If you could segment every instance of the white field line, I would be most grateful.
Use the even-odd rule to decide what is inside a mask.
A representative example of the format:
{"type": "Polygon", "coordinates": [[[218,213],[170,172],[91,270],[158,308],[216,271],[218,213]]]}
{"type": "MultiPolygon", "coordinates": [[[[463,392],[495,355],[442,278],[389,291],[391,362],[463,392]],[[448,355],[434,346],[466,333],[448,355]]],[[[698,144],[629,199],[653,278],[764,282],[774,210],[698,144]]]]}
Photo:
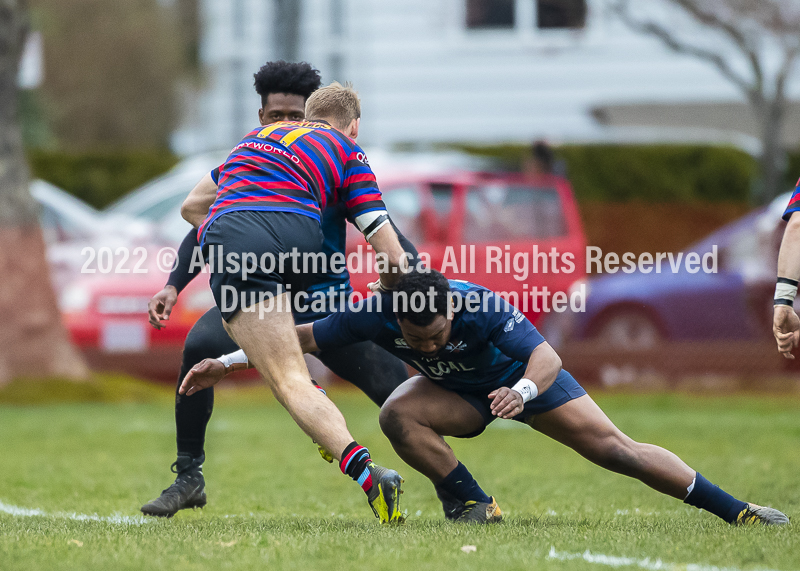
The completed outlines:
{"type": "Polygon", "coordinates": [[[94,521],[108,523],[118,525],[143,525],[154,521],[143,516],[127,516],[121,515],[103,516],[61,512],[55,513],[50,513],[37,509],[30,509],[6,504],[0,501],[0,513],[4,513],[18,517],[32,517],[39,516],[72,520],[75,521],[94,521]]]}
{"type": "MultiPolygon", "coordinates": [[[[591,563],[613,567],[622,567],[631,566],[653,571],[742,571],[738,568],[726,567],[718,567],[710,565],[690,563],[672,563],[650,558],[640,559],[592,553],[588,550],[582,553],[561,553],[556,551],[554,546],[551,546],[547,559],[553,559],[562,561],[575,560],[581,560],[591,563]]],[[[764,569],[760,571],[774,571],[764,569]]]]}

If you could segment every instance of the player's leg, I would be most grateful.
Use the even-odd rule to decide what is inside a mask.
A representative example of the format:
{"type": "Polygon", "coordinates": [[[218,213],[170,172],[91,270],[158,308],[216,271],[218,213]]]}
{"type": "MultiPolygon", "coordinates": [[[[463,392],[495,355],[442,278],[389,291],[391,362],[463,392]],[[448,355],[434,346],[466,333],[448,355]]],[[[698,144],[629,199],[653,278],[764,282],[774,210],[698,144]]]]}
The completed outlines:
{"type": "Polygon", "coordinates": [[[356,386],[378,405],[382,406],[391,393],[409,377],[404,363],[374,343],[368,341],[353,344],[333,351],[320,351],[316,355],[322,363],[338,376],[356,386]]]}
{"type": "Polygon", "coordinates": [[[399,509],[400,477],[396,472],[373,464],[367,449],[358,445],[348,431],[344,418],[334,404],[312,384],[296,334],[288,295],[284,294],[240,311],[225,324],[230,335],[236,341],[265,380],[275,396],[305,433],[335,456],[339,461],[341,470],[361,485],[377,517],[384,523],[403,521],[399,509]]]}
{"type": "MultiPolygon", "coordinates": [[[[206,428],[213,410],[214,396],[213,387],[207,390],[201,391],[190,396],[178,394],[176,389],[176,400],[175,413],[178,456],[187,455],[197,458],[205,454],[204,447],[206,428]],[[203,393],[209,393],[198,398],[203,393]]],[[[184,344],[181,367],[177,385],[178,388],[191,367],[207,358],[215,358],[239,349],[224,329],[219,309],[213,306],[197,321],[188,334],[184,344]]]]}
{"type": "Polygon", "coordinates": [[[337,459],[341,459],[341,453],[353,440],[346,426],[345,420],[334,404],[313,386],[300,348],[290,307],[289,297],[284,293],[271,300],[267,300],[238,312],[225,326],[228,331],[247,355],[250,362],[257,368],[280,403],[287,409],[301,429],[334,454],[337,459]]]}
{"type": "MultiPolygon", "coordinates": [[[[212,414],[214,398],[213,387],[189,396],[176,394],[175,411],[177,442],[177,459],[171,467],[176,474],[175,481],[156,499],[142,506],[141,511],[147,515],[170,517],[181,509],[201,507],[206,504],[205,484],[202,467],[205,457],[204,445],[206,428],[212,414]]],[[[216,357],[238,349],[223,327],[219,308],[213,307],[198,320],[188,334],[183,348],[182,363],[177,384],[178,388],[190,368],[204,359],[216,357]]]]}
{"type": "Polygon", "coordinates": [[[736,499],[709,482],[674,454],[658,446],[636,442],[620,431],[587,394],[567,402],[550,411],[539,414],[528,420],[533,428],[571,448],[592,462],[609,470],[635,478],[656,490],[713,513],[729,523],[753,523],[758,521],[770,524],[788,523],[788,519],[781,512],[747,503],[736,499]]]}
{"type": "Polygon", "coordinates": [[[449,513],[445,507],[448,518],[466,522],[485,523],[500,521],[502,515],[496,502],[483,491],[464,465],[459,462],[442,436],[455,436],[466,437],[480,433],[486,425],[485,416],[472,404],[454,392],[443,389],[423,376],[414,376],[394,391],[381,409],[380,426],[398,454],[404,461],[430,479],[444,503],[450,499],[458,503],[454,513],[449,513]]]}

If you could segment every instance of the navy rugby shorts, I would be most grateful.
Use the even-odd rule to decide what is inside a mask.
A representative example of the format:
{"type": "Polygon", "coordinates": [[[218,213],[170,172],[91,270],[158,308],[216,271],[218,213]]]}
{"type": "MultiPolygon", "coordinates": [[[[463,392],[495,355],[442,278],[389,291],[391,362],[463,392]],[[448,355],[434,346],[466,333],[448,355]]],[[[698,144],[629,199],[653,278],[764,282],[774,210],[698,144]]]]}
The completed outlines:
{"type": "MultiPolygon", "coordinates": [[[[511,420],[525,423],[530,417],[553,410],[572,400],[587,394],[571,374],[562,369],[557,376],[553,384],[543,393],[525,404],[523,411],[511,420]]],[[[487,397],[491,390],[480,392],[482,393],[454,391],[476,409],[483,416],[484,426],[475,432],[457,437],[461,438],[471,438],[480,435],[490,423],[499,418],[491,413],[491,404],[492,400],[487,397]]],[[[516,379],[505,384],[504,386],[512,387],[520,379],[516,379]]]]}
{"type": "Polygon", "coordinates": [[[259,302],[266,295],[274,295],[288,291],[291,295],[303,291],[320,276],[305,271],[314,268],[303,262],[303,253],[315,254],[322,250],[323,237],[319,222],[310,217],[292,212],[243,210],[227,212],[215,220],[206,231],[204,247],[211,273],[210,284],[216,304],[227,322],[240,310],[259,302]],[[280,264],[281,253],[292,253],[295,249],[298,253],[296,265],[290,257],[280,264]],[[240,266],[238,270],[228,261],[231,254],[237,259],[240,266]],[[248,271],[242,271],[241,264],[246,255],[248,259],[248,271]]]}

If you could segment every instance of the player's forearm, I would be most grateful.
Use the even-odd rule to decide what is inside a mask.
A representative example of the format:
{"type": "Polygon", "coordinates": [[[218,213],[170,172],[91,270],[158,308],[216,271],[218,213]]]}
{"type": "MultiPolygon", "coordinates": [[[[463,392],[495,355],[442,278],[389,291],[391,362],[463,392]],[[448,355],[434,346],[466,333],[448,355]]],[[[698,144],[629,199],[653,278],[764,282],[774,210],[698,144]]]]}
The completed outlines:
{"type": "Polygon", "coordinates": [[[206,217],[211,206],[216,198],[218,188],[210,174],[206,174],[196,186],[191,191],[183,203],[181,209],[181,213],[182,217],[196,228],[200,226],[206,217]]]}
{"type": "Polygon", "coordinates": [[[778,260],[778,267],[777,276],[800,281],[800,214],[796,213],[791,216],[788,223],[781,243],[778,260]]]}
{"type": "Polygon", "coordinates": [[[399,278],[408,266],[408,257],[404,249],[400,243],[392,225],[387,223],[383,226],[369,238],[369,242],[377,253],[385,257],[385,265],[382,269],[386,271],[380,272],[381,283],[388,289],[392,289],[396,284],[399,278]]]}
{"type": "Polygon", "coordinates": [[[193,229],[188,232],[179,247],[177,253],[177,263],[168,278],[166,286],[173,286],[178,294],[187,286],[202,269],[205,265],[201,255],[199,260],[195,259],[196,252],[199,252],[199,245],[197,237],[197,231],[193,229]]]}
{"type": "Polygon", "coordinates": [[[525,378],[530,380],[536,384],[538,390],[538,394],[541,394],[549,388],[555,380],[562,367],[561,359],[555,351],[547,342],[543,342],[534,349],[529,359],[525,374],[525,378]]]}

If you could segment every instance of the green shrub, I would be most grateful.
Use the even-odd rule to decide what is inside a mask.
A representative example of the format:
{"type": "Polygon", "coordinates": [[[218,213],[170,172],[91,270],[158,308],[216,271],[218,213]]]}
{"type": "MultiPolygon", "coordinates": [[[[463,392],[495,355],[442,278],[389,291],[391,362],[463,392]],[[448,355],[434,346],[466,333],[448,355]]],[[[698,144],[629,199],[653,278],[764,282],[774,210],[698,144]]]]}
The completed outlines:
{"type": "Polygon", "coordinates": [[[158,150],[146,151],[89,152],[75,153],[41,150],[28,150],[28,159],[33,177],[45,180],[61,188],[97,208],[103,208],[142,184],[167,171],[177,163],[178,158],[168,151],[158,150]]]}
{"type": "MultiPolygon", "coordinates": [[[[556,156],[564,161],[578,200],[621,202],[635,200],[650,202],[722,201],[748,201],[752,181],[757,171],[756,161],[749,155],[735,148],[694,145],[601,145],[566,145],[555,148],[556,156]]],[[[498,159],[509,168],[519,168],[529,147],[525,145],[504,145],[490,146],[456,145],[454,147],[467,152],[498,159]]]]}

